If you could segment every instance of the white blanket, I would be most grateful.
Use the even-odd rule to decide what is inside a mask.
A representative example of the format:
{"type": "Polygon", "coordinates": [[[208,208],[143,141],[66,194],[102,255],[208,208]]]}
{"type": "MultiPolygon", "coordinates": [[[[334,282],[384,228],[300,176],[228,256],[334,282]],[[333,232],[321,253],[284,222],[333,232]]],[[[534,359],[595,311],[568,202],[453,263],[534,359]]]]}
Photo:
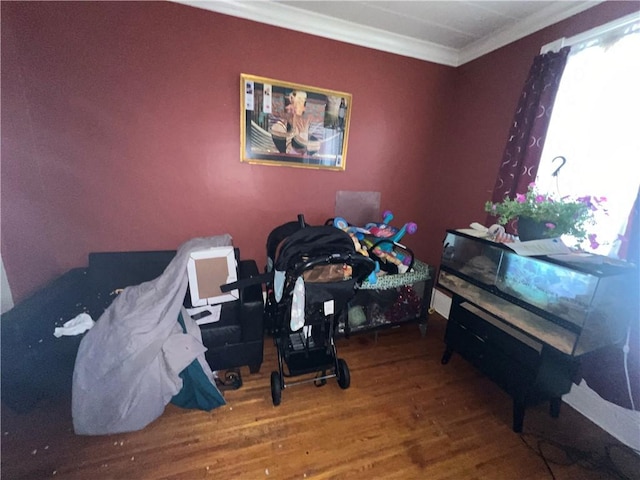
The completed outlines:
{"type": "Polygon", "coordinates": [[[233,244],[230,235],[222,235],[213,237],[192,239],[181,246],[175,257],[159,277],[148,282],[126,288],[113,302],[81,341],[74,368],[72,394],[72,412],[74,429],[77,434],[94,435],[118,433],[142,429],[162,414],[172,397],[180,391],[183,383],[178,374],[196,358],[215,386],[211,370],[204,359],[205,348],[198,335],[188,334],[194,328],[199,334],[198,328],[188,314],[184,318],[188,331],[186,335],[177,321],[188,285],[187,262],[192,251],[233,244]]]}

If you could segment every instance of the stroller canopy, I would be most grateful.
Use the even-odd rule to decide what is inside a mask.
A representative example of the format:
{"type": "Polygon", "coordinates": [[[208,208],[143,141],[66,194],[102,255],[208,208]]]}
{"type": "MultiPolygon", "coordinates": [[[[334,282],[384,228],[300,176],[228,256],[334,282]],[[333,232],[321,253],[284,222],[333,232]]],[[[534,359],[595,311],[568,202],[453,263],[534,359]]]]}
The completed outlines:
{"type": "Polygon", "coordinates": [[[350,236],[345,232],[332,226],[311,226],[300,229],[289,236],[284,242],[275,263],[275,269],[279,271],[285,271],[293,267],[305,258],[316,258],[326,256],[349,254],[356,254],[355,246],[350,236]]]}
{"type": "MultiPolygon", "coordinates": [[[[281,244],[281,243],[295,232],[303,228],[300,221],[291,221],[276,228],[270,233],[267,239],[266,249],[267,253],[267,271],[272,271],[273,269],[275,260],[278,252],[278,248],[281,244]]],[[[304,228],[310,226],[304,222],[304,228]]]]}

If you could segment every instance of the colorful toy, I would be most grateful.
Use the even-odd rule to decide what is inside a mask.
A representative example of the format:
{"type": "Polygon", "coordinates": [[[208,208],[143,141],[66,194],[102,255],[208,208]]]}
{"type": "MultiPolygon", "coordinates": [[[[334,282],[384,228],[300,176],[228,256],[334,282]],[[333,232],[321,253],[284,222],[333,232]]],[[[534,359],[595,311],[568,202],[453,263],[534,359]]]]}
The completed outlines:
{"type": "MultiPolygon", "coordinates": [[[[361,254],[368,257],[370,252],[362,245],[360,240],[364,239],[364,229],[356,227],[350,226],[344,218],[340,217],[336,217],[333,221],[333,225],[349,234],[354,244],[356,251],[361,254]]],[[[376,273],[380,270],[379,264],[376,261],[376,269],[371,273],[367,279],[371,283],[377,283],[377,277],[376,273]]]]}
{"type": "MultiPolygon", "coordinates": [[[[343,230],[350,234],[358,251],[364,254],[362,250],[367,251],[366,255],[373,254],[385,264],[394,265],[399,273],[404,273],[409,269],[413,261],[413,256],[403,254],[393,247],[399,247],[410,252],[407,248],[397,243],[405,234],[414,234],[417,230],[417,224],[413,222],[409,222],[399,229],[388,225],[393,218],[393,214],[387,210],[382,215],[383,219],[382,223],[367,223],[364,228],[351,226],[343,217],[336,217],[333,222],[334,226],[343,230]]],[[[372,284],[374,273],[369,280],[372,284]]]]}
{"type": "Polygon", "coordinates": [[[364,236],[370,234],[370,233],[367,229],[353,226],[348,223],[344,218],[340,217],[336,217],[333,221],[333,225],[338,228],[352,235],[355,235],[358,240],[363,240],[364,236]]]}
{"type": "Polygon", "coordinates": [[[365,256],[369,256],[368,251],[361,245],[360,240],[364,238],[363,229],[356,227],[350,226],[344,218],[340,217],[336,217],[333,221],[333,225],[349,234],[351,237],[357,252],[365,256]]]}
{"type": "Polygon", "coordinates": [[[379,238],[388,238],[395,242],[399,242],[406,233],[413,234],[417,231],[417,224],[413,222],[409,222],[399,229],[398,229],[387,224],[394,218],[392,212],[387,210],[388,211],[383,212],[383,223],[370,223],[365,225],[365,229],[372,235],[379,238]]]}
{"type": "Polygon", "coordinates": [[[397,267],[399,273],[405,273],[412,264],[413,259],[412,255],[406,255],[393,248],[396,247],[407,250],[402,244],[385,239],[378,239],[374,237],[369,237],[362,240],[362,243],[368,251],[385,262],[389,262],[397,267]]]}
{"type": "Polygon", "coordinates": [[[392,212],[387,210],[383,214],[383,223],[370,223],[365,225],[365,229],[369,231],[369,235],[360,242],[376,256],[397,266],[399,273],[405,273],[412,264],[413,260],[412,256],[402,254],[395,249],[396,246],[404,249],[406,248],[398,243],[406,234],[414,234],[417,230],[417,224],[413,222],[406,223],[403,227],[399,228],[392,227],[388,224],[393,218],[392,212]],[[388,240],[379,243],[380,239],[388,240]]]}

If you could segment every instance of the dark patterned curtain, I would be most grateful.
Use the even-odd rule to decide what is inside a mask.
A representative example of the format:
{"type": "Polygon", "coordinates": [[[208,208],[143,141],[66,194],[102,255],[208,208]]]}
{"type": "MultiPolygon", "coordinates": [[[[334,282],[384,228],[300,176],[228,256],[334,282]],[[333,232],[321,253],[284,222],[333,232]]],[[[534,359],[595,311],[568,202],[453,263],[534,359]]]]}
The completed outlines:
{"type": "MultiPolygon", "coordinates": [[[[522,92],[510,130],[492,197],[494,203],[502,201],[506,197],[515,198],[516,193],[525,193],[529,184],[535,180],[553,105],[570,48],[566,47],[557,52],[551,52],[539,55],[535,58],[522,92]]],[[[495,224],[495,217],[488,215],[487,225],[495,224]]],[[[515,233],[512,225],[506,225],[508,233],[515,233]]]]}

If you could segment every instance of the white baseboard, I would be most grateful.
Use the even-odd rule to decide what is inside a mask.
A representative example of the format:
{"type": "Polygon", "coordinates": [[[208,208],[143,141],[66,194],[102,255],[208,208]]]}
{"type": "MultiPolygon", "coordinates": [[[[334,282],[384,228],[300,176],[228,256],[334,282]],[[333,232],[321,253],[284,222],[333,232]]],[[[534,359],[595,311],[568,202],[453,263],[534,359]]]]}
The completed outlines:
{"type": "Polygon", "coordinates": [[[14,304],[12,295],[4,267],[3,261],[0,256],[0,313],[3,313],[13,308],[14,304]]]}
{"type": "Polygon", "coordinates": [[[626,409],[605,400],[589,387],[584,380],[578,385],[574,384],[570,392],[562,398],[565,402],[618,440],[640,453],[640,412],[626,409]]]}

